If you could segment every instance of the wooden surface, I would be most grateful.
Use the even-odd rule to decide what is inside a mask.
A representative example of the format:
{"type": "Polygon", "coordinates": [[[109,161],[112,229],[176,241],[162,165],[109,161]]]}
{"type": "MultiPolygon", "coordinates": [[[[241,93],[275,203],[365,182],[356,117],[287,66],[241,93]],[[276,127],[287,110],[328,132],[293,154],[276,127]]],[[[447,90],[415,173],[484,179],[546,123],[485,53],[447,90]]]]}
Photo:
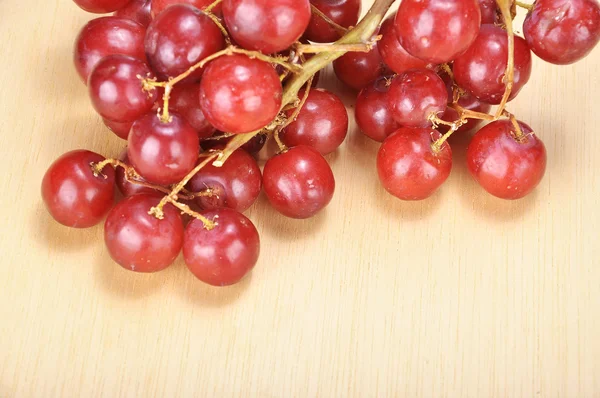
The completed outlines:
{"type": "MultiPolygon", "coordinates": [[[[275,214],[262,199],[247,214],[261,231],[262,256],[253,274],[236,287],[214,290],[195,280],[180,261],[166,272],[148,276],[129,273],[112,263],[102,244],[102,227],[81,231],[60,227],[49,218],[39,198],[40,181],[49,163],[66,151],[82,147],[115,157],[124,144],[107,131],[93,111],[71,62],[72,43],[80,27],[91,17],[66,0],[0,1],[0,28],[3,80],[0,90],[1,127],[0,268],[0,397],[472,397],[600,397],[600,253],[597,228],[600,223],[600,155],[598,75],[600,49],[574,67],[549,66],[536,59],[531,82],[509,108],[534,127],[547,146],[549,162],[546,178],[533,196],[513,203],[492,199],[470,179],[464,164],[464,140],[454,141],[455,166],[449,181],[435,197],[422,203],[403,203],[387,196],[377,182],[374,164],[377,145],[362,137],[354,125],[342,149],[330,158],[338,183],[335,199],[324,213],[309,221],[292,221],[275,214]]],[[[336,86],[329,72],[327,87],[336,86]]],[[[350,105],[351,94],[342,90],[350,105]]]]}

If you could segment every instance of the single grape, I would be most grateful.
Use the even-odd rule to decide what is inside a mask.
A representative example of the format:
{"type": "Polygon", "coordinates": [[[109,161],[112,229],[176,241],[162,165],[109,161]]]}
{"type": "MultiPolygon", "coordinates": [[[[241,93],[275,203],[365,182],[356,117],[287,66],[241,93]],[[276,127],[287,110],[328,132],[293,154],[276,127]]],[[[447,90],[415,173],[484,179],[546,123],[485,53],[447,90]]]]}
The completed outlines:
{"type": "MultiPolygon", "coordinates": [[[[199,9],[203,9],[211,4],[216,0],[152,0],[151,13],[153,17],[154,17],[161,13],[166,8],[176,4],[188,4],[193,6],[199,9]]],[[[219,4],[211,11],[215,14],[220,15],[222,6],[219,4]]]]}
{"type": "Polygon", "coordinates": [[[86,85],[91,72],[98,62],[106,56],[119,54],[132,56],[146,62],[144,47],[144,40],[146,33],[146,29],[140,24],[128,19],[113,17],[101,17],[90,21],[85,25],[79,33],[76,39],[74,49],[74,62],[77,72],[86,85]]]}
{"type": "Polygon", "coordinates": [[[355,116],[357,124],[364,134],[375,141],[382,142],[391,134],[401,127],[393,118],[388,95],[392,77],[382,77],[377,79],[366,87],[360,92],[356,101],[355,110],[355,116]]]}
{"type": "Polygon", "coordinates": [[[87,228],[98,224],[111,208],[114,202],[114,189],[115,177],[114,170],[109,166],[105,167],[102,175],[95,176],[90,165],[102,162],[106,159],[98,154],[85,150],[75,150],[65,154],[55,161],[44,175],[42,183],[42,197],[48,211],[55,220],[64,225],[75,228],[87,228]]]}
{"type": "Polygon", "coordinates": [[[280,80],[273,67],[267,63],[257,59],[250,58],[244,55],[234,54],[234,55],[218,58],[208,64],[203,78],[200,85],[200,102],[201,108],[208,121],[219,130],[230,133],[248,133],[259,129],[267,125],[276,117],[279,112],[283,95],[280,80]]]}
{"type": "MultiPolygon", "coordinates": [[[[133,183],[127,180],[126,176],[125,169],[121,167],[117,167],[115,173],[115,181],[118,188],[122,194],[126,197],[133,196],[133,195],[146,193],[151,194],[161,194],[157,190],[141,185],[133,183]]],[[[129,159],[127,155],[127,148],[125,148],[118,159],[127,165],[131,166],[129,159]]],[[[142,179],[141,178],[142,182],[147,182],[142,179]]]]}
{"type": "Polygon", "coordinates": [[[116,17],[118,17],[132,20],[139,23],[145,27],[149,27],[148,26],[152,20],[151,11],[151,6],[152,0],[132,0],[124,7],[112,14],[116,17]]]}
{"type": "Polygon", "coordinates": [[[481,24],[494,24],[497,20],[499,10],[498,10],[496,0],[478,0],[479,5],[481,13],[481,24]]]}
{"type": "MultiPolygon", "coordinates": [[[[503,81],[508,60],[508,41],[506,31],[494,25],[483,25],[477,38],[469,50],[456,59],[453,65],[455,79],[458,85],[482,101],[491,104],[500,104],[505,91],[506,86],[503,81]]],[[[509,100],[514,99],[530,78],[532,67],[531,53],[524,39],[515,35],[514,83],[509,100]]]]}
{"type": "MultiPolygon", "coordinates": [[[[458,99],[458,105],[469,110],[482,113],[489,113],[491,109],[491,105],[482,102],[473,96],[467,93],[458,99]]],[[[478,119],[468,119],[467,123],[463,125],[456,130],[456,133],[461,133],[471,131],[480,125],[482,121],[478,119]]],[[[447,107],[446,111],[440,116],[441,119],[448,122],[454,122],[459,119],[459,115],[457,111],[450,107],[447,107]]],[[[449,126],[441,124],[436,129],[443,134],[449,131],[449,126]]]]}
{"type": "Polygon", "coordinates": [[[103,122],[108,129],[121,139],[127,140],[133,122],[115,122],[107,119],[103,119],[103,122]]]}
{"type": "Polygon", "coordinates": [[[169,204],[163,207],[164,218],[160,220],[149,214],[149,210],[160,202],[162,196],[154,194],[138,194],[125,199],[114,207],[107,217],[104,228],[104,237],[106,246],[113,260],[127,270],[144,273],[159,272],[172,264],[180,253],[183,244],[184,230],[183,222],[178,210],[169,204]]]}
{"type": "Polygon", "coordinates": [[[79,7],[88,12],[93,13],[104,14],[113,12],[118,10],[126,6],[130,0],[73,0],[79,7]]]}
{"type": "Polygon", "coordinates": [[[154,75],[145,63],[135,58],[122,55],[112,55],[104,58],[97,64],[90,76],[88,83],[88,91],[93,107],[105,119],[121,123],[133,121],[151,110],[157,98],[156,90],[144,90],[142,78],[154,78],[154,75]]]}
{"type": "Polygon", "coordinates": [[[588,55],[600,40],[600,7],[596,0],[539,0],[534,3],[533,10],[527,14],[523,27],[523,32],[530,49],[543,60],[555,64],[564,65],[573,63],[588,55]]]}
{"type": "MultiPolygon", "coordinates": [[[[348,130],[348,114],[344,104],[334,93],[321,89],[312,89],[309,93],[306,101],[295,120],[281,132],[281,139],[285,145],[290,146],[306,145],[315,148],[323,155],[329,154],[337,149],[345,140],[348,130]]],[[[286,112],[287,116],[291,117],[295,109],[291,109],[286,112]]],[[[298,95],[302,99],[306,91],[301,90],[298,95]]]]}
{"type": "Polygon", "coordinates": [[[212,136],[216,130],[207,120],[200,107],[199,100],[199,84],[193,84],[189,85],[177,84],[173,89],[170,96],[170,109],[171,109],[179,114],[197,131],[198,135],[201,140],[212,136]]]}
{"type": "Polygon", "coordinates": [[[206,166],[190,180],[187,189],[192,192],[201,192],[208,189],[212,191],[212,196],[197,197],[197,204],[206,211],[222,207],[228,207],[240,212],[247,210],[257,199],[262,188],[262,178],[260,169],[255,159],[242,149],[238,149],[229,157],[222,167],[216,167],[211,164],[206,166]]]}
{"type": "Polygon", "coordinates": [[[387,68],[380,55],[378,49],[377,44],[375,44],[372,50],[368,52],[349,52],[344,55],[333,62],[334,71],[336,75],[344,84],[353,89],[358,91],[365,87],[372,81],[388,72],[387,68]]]}
{"type": "MultiPolygon", "coordinates": [[[[185,72],[192,66],[209,56],[225,47],[225,41],[223,35],[215,23],[200,10],[192,6],[184,4],[176,4],[166,9],[154,18],[148,29],[145,41],[145,49],[148,60],[153,69],[162,80],[177,76],[185,72]]],[[[201,78],[204,67],[195,71],[186,81],[192,83],[201,78]]]]}
{"type": "Polygon", "coordinates": [[[452,166],[452,151],[446,141],[438,152],[432,148],[433,142],[441,136],[437,131],[430,128],[408,128],[402,127],[386,139],[379,150],[377,157],[377,167],[379,178],[385,189],[394,196],[402,200],[422,200],[432,196],[446,180],[450,174],[452,166]]]}
{"type": "Polygon", "coordinates": [[[390,105],[392,115],[399,124],[406,127],[426,127],[432,124],[429,119],[432,114],[441,114],[446,110],[448,99],[447,89],[442,79],[433,71],[426,69],[413,69],[397,76],[393,79],[388,93],[389,107],[390,105]]]}
{"type": "Polygon", "coordinates": [[[216,222],[216,227],[210,231],[205,228],[202,221],[195,219],[190,222],[185,231],[183,247],[184,260],[189,270],[201,281],[214,286],[225,286],[232,285],[238,282],[253,269],[258,260],[260,252],[260,240],[258,232],[252,222],[240,213],[228,208],[222,208],[202,212],[202,215],[216,222]]]}
{"type": "Polygon", "coordinates": [[[311,13],[309,0],[223,0],[223,14],[226,25],[234,41],[246,49],[260,51],[266,54],[274,53],[285,50],[301,37],[309,24],[311,13]]]}
{"type": "Polygon", "coordinates": [[[470,173],[481,186],[489,193],[499,198],[512,200],[523,198],[534,190],[543,178],[546,167],[546,150],[543,143],[526,123],[518,122],[525,137],[517,140],[515,134],[516,129],[509,120],[500,120],[488,124],[476,133],[467,150],[467,165],[470,173]]]}
{"type": "Polygon", "coordinates": [[[380,30],[381,39],[378,43],[378,49],[383,61],[396,73],[402,73],[411,69],[421,69],[430,66],[427,62],[413,56],[408,53],[400,43],[397,36],[394,22],[396,14],[393,14],[384,21],[380,30]]]}
{"type": "MultiPolygon", "coordinates": [[[[311,0],[310,3],[330,19],[344,28],[348,28],[357,24],[361,13],[361,0],[311,0]]],[[[309,24],[304,35],[305,38],[313,42],[322,43],[326,43],[333,42],[341,38],[341,33],[337,31],[318,15],[313,14],[309,24]]]]}
{"type": "Polygon", "coordinates": [[[399,41],[406,51],[416,57],[425,61],[436,64],[449,62],[468,49],[477,36],[481,22],[481,13],[477,0],[402,0],[395,21],[395,26],[399,41]]]}
{"type": "Polygon", "coordinates": [[[171,113],[169,122],[164,122],[157,116],[153,114],[147,114],[133,124],[128,141],[128,157],[133,167],[144,179],[153,184],[164,185],[175,184],[181,180],[195,167],[199,154],[199,140],[196,131],[179,115],[171,113]]]}
{"type": "Polygon", "coordinates": [[[335,188],[335,181],[333,173],[327,162],[317,150],[308,146],[302,145],[291,148],[287,151],[277,155],[267,161],[263,171],[263,184],[266,195],[273,207],[278,211],[288,217],[299,219],[309,218],[315,215],[329,204],[333,196],[335,188]]]}

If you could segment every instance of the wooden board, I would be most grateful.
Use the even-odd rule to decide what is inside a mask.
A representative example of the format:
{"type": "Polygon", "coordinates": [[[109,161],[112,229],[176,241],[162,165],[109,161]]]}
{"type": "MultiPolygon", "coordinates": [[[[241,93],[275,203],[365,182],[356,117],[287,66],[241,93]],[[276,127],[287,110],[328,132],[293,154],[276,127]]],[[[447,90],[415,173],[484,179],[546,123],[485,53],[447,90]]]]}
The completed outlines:
{"type": "MultiPolygon", "coordinates": [[[[45,213],[39,194],[41,177],[51,162],[65,151],[84,147],[114,157],[124,144],[105,129],[91,107],[71,62],[72,43],[80,27],[91,17],[67,0],[0,1],[0,29],[2,62],[0,160],[2,194],[0,201],[0,397],[385,397],[600,397],[600,253],[598,238],[600,187],[599,83],[600,49],[574,67],[548,66],[536,58],[532,80],[509,108],[535,129],[547,145],[549,164],[546,177],[534,195],[514,203],[491,198],[472,181],[465,168],[465,139],[454,141],[455,165],[449,181],[435,197],[420,203],[402,203],[385,194],[377,180],[374,164],[377,145],[363,137],[352,122],[350,134],[341,151],[329,157],[338,182],[336,195],[328,210],[310,221],[291,221],[274,213],[263,198],[247,213],[261,231],[263,254],[254,272],[236,288],[212,289],[193,279],[180,259],[170,270],[151,276],[131,274],[112,263],[102,243],[102,227],[81,231],[60,227],[45,213]]],[[[321,80],[342,94],[352,112],[352,93],[339,87],[330,71],[321,80]]]]}

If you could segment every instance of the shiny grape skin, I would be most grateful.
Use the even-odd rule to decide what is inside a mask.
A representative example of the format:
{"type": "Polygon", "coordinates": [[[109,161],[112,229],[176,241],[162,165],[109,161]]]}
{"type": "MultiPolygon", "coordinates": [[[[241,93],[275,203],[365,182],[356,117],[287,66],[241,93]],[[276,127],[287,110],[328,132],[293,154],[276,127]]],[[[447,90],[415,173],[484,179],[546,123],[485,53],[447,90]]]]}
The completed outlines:
{"type": "Polygon", "coordinates": [[[124,7],[128,4],[130,0],[73,0],[77,5],[84,10],[91,13],[104,14],[113,12],[118,10],[124,7]]]}
{"type": "Polygon", "coordinates": [[[149,210],[160,202],[162,195],[150,194],[139,194],[126,198],[115,206],[109,213],[104,226],[104,237],[106,246],[112,259],[127,270],[143,273],[151,273],[163,270],[172,264],[180,253],[183,244],[184,228],[181,216],[176,208],[169,204],[163,208],[164,218],[160,220],[154,216],[149,214],[149,210]]]}
{"type": "MultiPolygon", "coordinates": [[[[152,0],[151,11],[152,16],[154,17],[168,7],[177,4],[188,4],[202,10],[214,2],[214,0],[152,0]]],[[[212,11],[215,15],[220,15],[222,6],[223,5],[219,4],[212,11]]]]}
{"type": "Polygon", "coordinates": [[[170,98],[170,109],[178,113],[197,131],[198,135],[201,140],[212,136],[216,131],[215,127],[210,124],[204,115],[200,107],[199,100],[199,96],[200,84],[178,84],[172,90],[170,98]]]}
{"type": "MultiPolygon", "coordinates": [[[[223,35],[215,23],[200,10],[192,6],[184,4],[176,4],[166,9],[154,18],[148,29],[145,40],[145,49],[149,64],[161,79],[165,80],[171,77],[175,77],[185,72],[192,66],[209,56],[225,47],[225,41],[223,35]]],[[[197,82],[202,75],[204,68],[200,68],[192,73],[185,81],[189,83],[197,82]]]]}
{"type": "Polygon", "coordinates": [[[381,146],[377,156],[377,168],[380,181],[388,192],[399,199],[407,201],[423,200],[433,195],[446,180],[450,174],[452,166],[452,152],[447,142],[443,144],[439,152],[433,152],[432,143],[441,136],[438,132],[430,128],[408,128],[402,127],[387,138],[381,146]]]}
{"type": "Polygon", "coordinates": [[[239,54],[235,54],[227,57],[221,57],[209,63],[206,68],[204,76],[200,84],[200,102],[201,108],[208,121],[220,131],[237,134],[250,132],[260,129],[268,124],[276,117],[280,110],[283,92],[279,77],[272,66],[265,62],[239,54]]]}
{"type": "Polygon", "coordinates": [[[199,154],[199,140],[196,131],[179,115],[171,113],[169,122],[162,122],[158,116],[152,113],[146,115],[139,119],[133,124],[128,141],[128,156],[132,166],[146,180],[151,183],[165,186],[177,183],[181,180],[195,167],[199,154]]]}
{"type": "Polygon", "coordinates": [[[310,21],[311,13],[309,0],[223,0],[223,15],[225,23],[233,41],[245,49],[259,51],[266,54],[270,54],[282,51],[288,48],[301,37],[310,21]]]}
{"type": "MultiPolygon", "coordinates": [[[[326,155],[336,150],[344,141],[348,132],[348,115],[345,105],[335,94],[323,89],[312,89],[309,93],[306,101],[295,120],[283,130],[280,137],[284,144],[288,146],[308,145],[318,150],[322,155],[326,155]]],[[[295,109],[287,110],[287,116],[291,117],[295,109]]],[[[298,94],[299,98],[303,98],[305,91],[301,90],[298,94]]]]}
{"type": "MultiPolygon", "coordinates": [[[[461,87],[482,101],[494,105],[500,104],[506,88],[503,78],[506,68],[508,57],[508,41],[506,31],[494,25],[483,25],[477,38],[471,47],[463,54],[454,61],[453,70],[456,83],[461,87]]],[[[531,53],[524,39],[515,35],[515,58],[514,83],[509,100],[514,99],[529,80],[531,75],[532,65],[531,53]]]]}
{"type": "Polygon", "coordinates": [[[393,116],[397,123],[406,127],[426,127],[432,125],[428,118],[433,114],[437,115],[443,113],[447,109],[448,95],[446,86],[441,78],[433,71],[426,69],[413,69],[396,76],[392,81],[388,94],[389,105],[393,116]]]}
{"type": "Polygon", "coordinates": [[[334,71],[337,77],[346,85],[354,90],[359,91],[368,85],[372,81],[388,72],[387,68],[379,52],[376,43],[374,47],[370,52],[349,52],[333,62],[334,71]]]}
{"type": "Polygon", "coordinates": [[[407,52],[418,58],[433,64],[437,64],[449,62],[468,49],[477,36],[481,23],[481,13],[478,0],[402,0],[395,21],[395,26],[399,41],[407,52]]]}
{"type": "Polygon", "coordinates": [[[384,20],[380,30],[381,39],[377,44],[379,52],[385,64],[395,72],[399,74],[411,69],[420,69],[428,67],[429,63],[411,55],[404,49],[400,43],[396,34],[395,26],[394,22],[396,13],[384,20]]]}
{"type": "Polygon", "coordinates": [[[53,163],[43,177],[42,186],[42,197],[48,211],[55,220],[65,226],[76,228],[88,228],[100,223],[114,203],[114,192],[115,174],[113,168],[109,166],[104,168],[103,175],[95,176],[91,168],[91,163],[99,163],[106,159],[102,156],[88,150],[76,150],[64,154],[53,163]]]}
{"type": "Polygon", "coordinates": [[[77,37],[75,43],[73,57],[76,69],[83,82],[87,84],[88,79],[91,72],[97,63],[106,56],[118,54],[127,55],[146,61],[144,46],[144,40],[146,33],[146,29],[138,23],[128,19],[113,17],[103,17],[91,20],[82,28],[77,37]]]}
{"type": "Polygon", "coordinates": [[[335,189],[335,179],[330,167],[325,159],[316,149],[304,145],[291,148],[287,151],[272,157],[266,164],[263,171],[263,188],[271,204],[277,211],[290,218],[301,219],[309,218],[317,214],[331,202],[335,189]]]}
{"type": "Polygon", "coordinates": [[[519,122],[522,132],[527,136],[521,141],[517,141],[514,136],[515,128],[509,120],[501,120],[488,124],[475,134],[467,150],[467,162],[468,170],[475,179],[486,191],[495,196],[504,199],[513,200],[523,198],[532,192],[542,180],[545,173],[547,158],[546,150],[543,143],[525,123],[519,122]]]}
{"type": "Polygon", "coordinates": [[[355,106],[355,116],[357,124],[364,134],[375,141],[382,142],[391,134],[401,127],[394,119],[392,115],[388,97],[389,86],[392,76],[379,78],[361,90],[357,98],[355,106]]]}
{"type": "Polygon", "coordinates": [[[527,14],[523,27],[523,32],[529,48],[539,57],[547,62],[560,65],[571,64],[587,56],[600,41],[600,7],[596,0],[538,0],[535,4],[533,10],[527,14]]]}
{"type": "MultiPolygon", "coordinates": [[[[309,2],[334,22],[343,27],[348,28],[357,24],[361,13],[362,0],[312,0],[309,2]]],[[[341,34],[332,27],[320,17],[316,15],[312,15],[310,22],[304,35],[305,39],[318,43],[326,43],[333,42],[341,38],[341,34]]]]}
{"type": "Polygon", "coordinates": [[[183,247],[184,260],[189,270],[202,282],[215,286],[228,286],[237,283],[254,268],[258,260],[260,252],[260,240],[258,232],[252,222],[240,213],[228,208],[221,208],[200,213],[209,219],[214,220],[217,224],[215,228],[208,231],[200,220],[194,219],[188,225],[185,231],[183,247]]]}
{"type": "MultiPolygon", "coordinates": [[[[150,194],[161,194],[160,192],[154,189],[127,181],[125,174],[125,169],[122,167],[117,167],[115,171],[115,181],[118,188],[121,193],[126,197],[132,196],[137,194],[141,194],[145,193],[150,194]]],[[[127,155],[127,148],[125,148],[119,156],[119,160],[127,165],[131,166],[129,159],[127,155]]]]}
{"type": "Polygon", "coordinates": [[[138,59],[122,55],[111,55],[102,59],[96,66],[90,75],[88,82],[88,92],[94,109],[105,119],[121,123],[132,122],[151,110],[157,98],[157,90],[143,90],[142,78],[154,78],[154,75],[146,64],[138,59]]]}
{"type": "Polygon", "coordinates": [[[151,9],[152,0],[131,0],[125,7],[120,9],[113,14],[113,16],[132,20],[146,27],[152,22],[151,9]]]}
{"type": "Polygon", "coordinates": [[[262,188],[262,176],[256,160],[243,149],[238,149],[229,157],[222,167],[216,167],[211,164],[206,166],[190,180],[187,187],[190,192],[201,192],[207,189],[212,191],[213,195],[209,197],[199,197],[195,200],[202,209],[209,210],[224,207],[231,208],[239,212],[244,212],[257,200],[262,188]]]}
{"type": "Polygon", "coordinates": [[[497,20],[499,9],[498,11],[496,0],[478,0],[479,5],[481,13],[481,25],[488,24],[494,24],[497,20]]]}

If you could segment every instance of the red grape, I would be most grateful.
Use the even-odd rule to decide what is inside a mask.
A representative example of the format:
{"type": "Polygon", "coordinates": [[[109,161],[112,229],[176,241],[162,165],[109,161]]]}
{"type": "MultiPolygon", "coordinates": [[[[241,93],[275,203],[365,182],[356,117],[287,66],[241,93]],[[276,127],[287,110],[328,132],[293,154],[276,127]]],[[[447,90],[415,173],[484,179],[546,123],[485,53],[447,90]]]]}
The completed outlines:
{"type": "Polygon", "coordinates": [[[285,50],[298,40],[307,28],[311,15],[309,0],[223,0],[223,16],[228,29],[234,41],[246,49],[260,51],[267,54],[274,53],[285,50]]]}
{"type": "Polygon", "coordinates": [[[169,266],[174,262],[181,250],[183,244],[184,230],[183,222],[178,210],[168,203],[163,209],[164,219],[160,220],[149,214],[149,210],[160,202],[161,196],[153,194],[140,194],[126,198],[112,209],[106,220],[104,228],[104,237],[106,246],[113,260],[126,269],[137,272],[148,273],[161,271],[169,266]]]}
{"type": "Polygon", "coordinates": [[[480,185],[491,194],[502,199],[518,199],[527,195],[535,189],[544,176],[546,165],[546,151],[543,142],[534,134],[529,126],[519,121],[520,127],[525,136],[522,140],[516,140],[515,135],[515,128],[509,120],[500,120],[491,123],[482,128],[473,138],[467,150],[467,163],[469,171],[480,185]]]}
{"type": "Polygon", "coordinates": [[[303,219],[312,217],[328,205],[333,196],[335,188],[335,179],[330,167],[327,162],[317,150],[301,144],[271,158],[265,165],[263,173],[263,184],[266,195],[273,207],[281,213],[292,218],[303,219]]]}
{"type": "Polygon", "coordinates": [[[495,0],[478,0],[479,5],[481,13],[481,24],[494,24],[497,20],[498,15],[498,11],[497,4],[495,0]]]}
{"type": "Polygon", "coordinates": [[[115,122],[107,119],[103,119],[103,122],[107,128],[108,127],[110,131],[120,138],[127,140],[133,122],[115,122]]]}
{"type": "Polygon", "coordinates": [[[452,151],[446,141],[438,152],[433,150],[432,145],[441,135],[436,131],[430,128],[408,128],[402,127],[387,138],[382,145],[377,156],[377,166],[379,178],[385,188],[390,194],[403,200],[422,200],[431,196],[446,180],[451,172],[452,164],[452,151]]]}
{"type": "MultiPolygon", "coordinates": [[[[117,167],[115,173],[115,181],[117,186],[123,195],[126,197],[144,193],[154,194],[158,194],[158,191],[148,187],[127,181],[125,169],[121,167],[117,167]]],[[[130,166],[129,159],[127,155],[127,148],[125,148],[119,157],[119,160],[126,164],[130,166]]],[[[142,179],[144,183],[145,181],[142,179]]]]}
{"type": "Polygon", "coordinates": [[[380,76],[387,72],[387,68],[380,55],[376,43],[374,47],[370,52],[349,52],[333,62],[334,71],[337,77],[345,84],[349,87],[358,91],[380,76]]]}
{"type": "Polygon", "coordinates": [[[183,247],[183,253],[185,262],[190,271],[201,281],[214,286],[228,286],[236,283],[252,270],[257,263],[260,251],[260,240],[258,232],[252,222],[240,213],[228,208],[223,208],[203,212],[202,215],[216,222],[216,227],[208,232],[201,220],[194,219],[190,222],[185,231],[183,247]]]}
{"type": "Polygon", "coordinates": [[[73,0],[82,9],[91,13],[96,13],[101,14],[110,13],[118,10],[122,8],[127,5],[130,0],[73,0]]]}
{"type": "MultiPolygon", "coordinates": [[[[283,130],[281,138],[285,145],[290,146],[307,145],[317,149],[323,156],[334,151],[342,144],[346,137],[348,130],[348,115],[344,104],[336,95],[328,91],[321,89],[314,89],[309,92],[307,100],[297,116],[296,120],[283,130]]],[[[294,108],[286,112],[288,117],[292,116],[294,108]]],[[[298,95],[302,99],[306,91],[301,90],[298,95]]]]}
{"type": "Polygon", "coordinates": [[[216,130],[206,119],[200,107],[199,100],[199,84],[185,85],[178,84],[174,87],[170,96],[170,109],[171,109],[179,114],[197,131],[198,135],[201,140],[212,136],[216,130]]]}
{"type": "Polygon", "coordinates": [[[112,55],[104,58],[97,64],[90,76],[88,83],[88,89],[92,104],[97,112],[105,119],[121,123],[133,121],[151,110],[157,98],[156,90],[143,90],[142,78],[153,78],[153,74],[146,64],[138,59],[122,55],[112,55]]]}
{"type": "MultiPolygon", "coordinates": [[[[159,14],[165,9],[175,4],[188,4],[193,6],[199,9],[203,9],[213,3],[216,0],[152,0],[151,12],[153,17],[157,16],[159,14]]],[[[221,3],[211,11],[216,14],[221,14],[221,3]]]]}
{"type": "Polygon", "coordinates": [[[389,107],[390,105],[392,115],[399,124],[406,127],[426,127],[430,125],[429,117],[433,114],[441,114],[446,110],[448,99],[448,95],[446,87],[443,81],[437,74],[430,70],[424,69],[413,69],[397,76],[393,79],[388,93],[389,107]]]}
{"type": "Polygon", "coordinates": [[[399,40],[403,47],[412,55],[425,61],[436,64],[449,62],[468,49],[475,39],[479,30],[481,22],[481,13],[477,0],[402,0],[395,21],[395,25],[399,40]]]}
{"type": "Polygon", "coordinates": [[[146,33],[146,29],[140,24],[128,19],[113,17],[102,17],[90,21],[84,26],[78,35],[75,43],[74,52],[74,63],[77,71],[84,83],[87,83],[89,75],[97,63],[106,56],[118,54],[131,56],[139,59],[145,61],[144,40],[146,33]]]}
{"type": "Polygon", "coordinates": [[[115,176],[113,168],[109,166],[104,168],[103,175],[95,176],[91,167],[91,163],[100,163],[106,159],[100,155],[86,150],[75,150],[65,154],[54,162],[43,177],[42,186],[42,196],[47,209],[53,218],[63,225],[75,228],[87,228],[98,224],[111,208],[114,202],[114,190],[115,176]]]}
{"type": "MultiPolygon", "coordinates": [[[[223,35],[215,23],[201,11],[193,6],[182,4],[176,4],[166,9],[154,18],[148,29],[145,41],[145,48],[149,63],[161,79],[178,76],[200,61],[225,47],[225,41],[223,35]]],[[[197,81],[201,77],[204,67],[195,71],[186,81],[191,82],[197,81]]]]}
{"type": "MultiPolygon", "coordinates": [[[[319,10],[330,19],[342,27],[348,28],[357,24],[361,11],[361,0],[310,0],[311,4],[319,10]]],[[[304,36],[307,39],[313,42],[322,43],[334,42],[340,38],[341,34],[331,27],[327,22],[317,15],[313,14],[304,36]]]]}
{"type": "MultiPolygon", "coordinates": [[[[481,102],[476,98],[469,94],[464,94],[458,101],[458,105],[466,109],[482,113],[488,113],[491,109],[491,105],[481,102]]],[[[481,120],[477,119],[468,119],[467,123],[463,125],[456,130],[457,133],[466,132],[473,130],[481,124],[481,120]]],[[[459,119],[459,115],[457,111],[450,107],[447,107],[446,111],[439,117],[443,120],[450,122],[454,122],[459,119]]],[[[449,126],[443,125],[444,124],[438,126],[437,130],[444,134],[449,130],[449,126]]]]}
{"type": "Polygon", "coordinates": [[[533,10],[526,17],[523,27],[523,33],[531,50],[542,59],[550,63],[562,65],[574,63],[588,55],[597,44],[600,39],[600,7],[596,0],[539,0],[535,2],[533,10]]]}
{"type": "Polygon", "coordinates": [[[114,13],[114,17],[118,17],[132,20],[139,23],[145,27],[149,25],[152,20],[151,11],[151,6],[152,0],[131,0],[127,5],[114,13]]]}
{"type": "MultiPolygon", "coordinates": [[[[508,40],[506,31],[494,25],[484,25],[475,41],[468,51],[456,59],[453,65],[453,70],[456,82],[462,88],[466,90],[482,101],[491,104],[500,104],[505,91],[506,86],[503,81],[508,60],[508,40]]],[[[514,83],[509,100],[514,99],[530,78],[532,66],[531,53],[524,39],[515,35],[514,83]]]]}
{"type": "Polygon", "coordinates": [[[259,195],[262,187],[262,179],[261,172],[255,159],[242,149],[237,149],[227,160],[222,167],[216,167],[210,164],[201,169],[189,182],[188,189],[193,192],[200,192],[210,188],[213,196],[196,198],[198,205],[207,210],[223,207],[231,208],[239,212],[245,211],[255,202],[259,195]]]}
{"type": "Polygon", "coordinates": [[[364,134],[375,141],[382,142],[392,133],[396,131],[400,126],[394,119],[392,115],[388,97],[389,88],[391,81],[391,77],[381,77],[373,82],[362,90],[357,97],[355,108],[355,116],[357,124],[364,134]]]}
{"type": "Polygon", "coordinates": [[[412,56],[402,47],[397,37],[394,23],[395,13],[384,21],[380,30],[381,39],[378,43],[378,49],[381,56],[386,65],[390,67],[395,73],[402,73],[410,69],[426,68],[428,64],[427,62],[412,56]]]}
{"type": "Polygon", "coordinates": [[[133,124],[128,141],[128,156],[134,169],[148,182],[161,185],[175,184],[185,177],[195,166],[199,155],[199,140],[196,132],[181,116],[171,113],[169,122],[163,122],[155,114],[147,114],[133,124]]]}
{"type": "Polygon", "coordinates": [[[282,98],[282,88],[279,78],[274,69],[268,63],[239,54],[234,54],[229,56],[223,56],[209,63],[206,70],[200,86],[200,105],[208,121],[219,130],[230,133],[247,133],[264,127],[276,117],[280,110],[282,98]]]}

